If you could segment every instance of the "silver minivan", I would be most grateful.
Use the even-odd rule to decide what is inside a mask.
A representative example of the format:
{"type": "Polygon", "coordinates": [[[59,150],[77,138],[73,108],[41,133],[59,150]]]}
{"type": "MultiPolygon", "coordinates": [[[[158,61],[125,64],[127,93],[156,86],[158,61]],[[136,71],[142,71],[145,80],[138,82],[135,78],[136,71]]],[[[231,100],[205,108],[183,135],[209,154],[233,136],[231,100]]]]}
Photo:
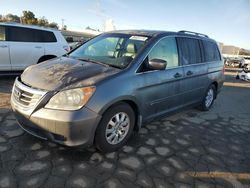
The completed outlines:
{"type": "Polygon", "coordinates": [[[174,32],[158,31],[131,30],[104,33],[90,40],[64,56],[28,67],[16,80],[13,87],[11,102],[12,108],[21,127],[29,133],[35,136],[69,146],[89,146],[94,143],[98,149],[106,152],[116,150],[125,144],[134,130],[139,130],[145,123],[164,116],[175,111],[188,107],[199,106],[203,110],[209,110],[222,87],[224,78],[224,66],[221,55],[216,42],[205,35],[187,31],[174,32]]]}

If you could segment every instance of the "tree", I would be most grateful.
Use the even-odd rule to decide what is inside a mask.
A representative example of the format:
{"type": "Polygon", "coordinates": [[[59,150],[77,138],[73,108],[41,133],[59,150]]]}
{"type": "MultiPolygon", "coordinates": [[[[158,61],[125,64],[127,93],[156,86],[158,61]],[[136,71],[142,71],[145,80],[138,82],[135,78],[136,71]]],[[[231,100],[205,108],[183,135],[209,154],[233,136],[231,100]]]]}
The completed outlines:
{"type": "MultiPolygon", "coordinates": [[[[10,14],[5,15],[5,16],[0,14],[0,22],[15,22],[19,23],[21,22],[22,24],[37,25],[45,27],[49,27],[59,29],[59,27],[57,23],[53,22],[49,22],[45,17],[37,18],[36,18],[34,13],[30,11],[23,11],[23,15],[20,17],[16,15],[10,14]]],[[[65,24],[64,28],[61,29],[66,30],[67,30],[67,26],[65,24]]]]}
{"type": "Polygon", "coordinates": [[[20,17],[16,15],[11,14],[7,14],[5,17],[5,20],[9,22],[15,22],[20,23],[20,17]]]}
{"type": "Polygon", "coordinates": [[[53,22],[52,22],[47,25],[48,27],[58,29],[59,27],[57,23],[53,22]]]}
{"type": "Polygon", "coordinates": [[[0,14],[0,22],[4,22],[4,18],[3,15],[0,14]]]}
{"type": "Polygon", "coordinates": [[[22,23],[28,24],[37,25],[37,18],[35,18],[35,14],[33,12],[29,11],[23,11],[23,15],[21,19],[22,19],[22,23]]]}
{"type": "Polygon", "coordinates": [[[42,26],[48,26],[49,22],[48,21],[45,17],[43,17],[39,19],[38,18],[37,25],[42,26]]]}
{"type": "Polygon", "coordinates": [[[3,16],[5,15],[0,15],[0,22],[15,22],[20,23],[20,17],[16,15],[10,14],[6,14],[8,15],[3,16]]]}

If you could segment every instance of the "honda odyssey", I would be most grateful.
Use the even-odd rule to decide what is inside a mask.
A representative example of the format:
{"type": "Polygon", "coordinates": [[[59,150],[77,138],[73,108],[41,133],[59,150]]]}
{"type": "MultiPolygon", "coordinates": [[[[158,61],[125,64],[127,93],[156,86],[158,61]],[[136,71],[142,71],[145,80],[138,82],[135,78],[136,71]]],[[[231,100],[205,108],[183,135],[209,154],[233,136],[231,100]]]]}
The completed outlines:
{"type": "Polygon", "coordinates": [[[11,104],[17,120],[22,128],[29,133],[40,138],[51,140],[57,143],[69,146],[89,146],[93,144],[101,151],[114,151],[125,144],[134,130],[139,130],[142,125],[157,118],[162,117],[177,110],[192,106],[199,106],[203,110],[209,110],[221,89],[223,84],[224,74],[224,67],[221,55],[216,42],[203,34],[187,31],[173,32],[159,31],[132,30],[128,31],[115,31],[101,34],[90,40],[66,55],[26,68],[22,75],[15,80],[11,98],[11,104]]]}

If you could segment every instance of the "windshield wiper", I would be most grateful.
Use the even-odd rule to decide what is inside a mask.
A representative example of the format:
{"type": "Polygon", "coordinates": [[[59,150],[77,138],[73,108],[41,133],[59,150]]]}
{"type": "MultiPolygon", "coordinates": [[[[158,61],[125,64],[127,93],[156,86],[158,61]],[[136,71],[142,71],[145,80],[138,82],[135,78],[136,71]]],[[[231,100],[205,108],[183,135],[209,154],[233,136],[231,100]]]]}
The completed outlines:
{"type": "Polygon", "coordinates": [[[78,58],[78,60],[86,61],[89,62],[102,65],[108,67],[112,67],[116,68],[121,69],[121,67],[113,64],[108,64],[97,61],[87,58],[78,58]]]}
{"type": "Polygon", "coordinates": [[[117,65],[111,64],[107,64],[108,66],[120,69],[123,68],[117,65]]]}
{"type": "Polygon", "coordinates": [[[97,64],[102,65],[108,67],[106,66],[110,66],[106,64],[101,62],[97,61],[87,58],[77,58],[78,60],[85,61],[97,64]]]}

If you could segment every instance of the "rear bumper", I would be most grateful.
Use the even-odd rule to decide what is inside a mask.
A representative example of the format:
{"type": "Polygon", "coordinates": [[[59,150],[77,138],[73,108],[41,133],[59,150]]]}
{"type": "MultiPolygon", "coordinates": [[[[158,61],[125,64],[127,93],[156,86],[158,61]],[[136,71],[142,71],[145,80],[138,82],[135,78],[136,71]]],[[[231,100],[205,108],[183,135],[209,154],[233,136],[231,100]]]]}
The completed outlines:
{"type": "Polygon", "coordinates": [[[42,108],[34,112],[29,116],[28,116],[21,112],[12,104],[12,108],[16,118],[19,124],[22,129],[31,134],[42,139],[50,140],[54,142],[68,146],[92,146],[96,128],[101,118],[98,114],[86,108],[82,108],[81,110],[75,111],[70,111],[54,110],[42,108]]]}

